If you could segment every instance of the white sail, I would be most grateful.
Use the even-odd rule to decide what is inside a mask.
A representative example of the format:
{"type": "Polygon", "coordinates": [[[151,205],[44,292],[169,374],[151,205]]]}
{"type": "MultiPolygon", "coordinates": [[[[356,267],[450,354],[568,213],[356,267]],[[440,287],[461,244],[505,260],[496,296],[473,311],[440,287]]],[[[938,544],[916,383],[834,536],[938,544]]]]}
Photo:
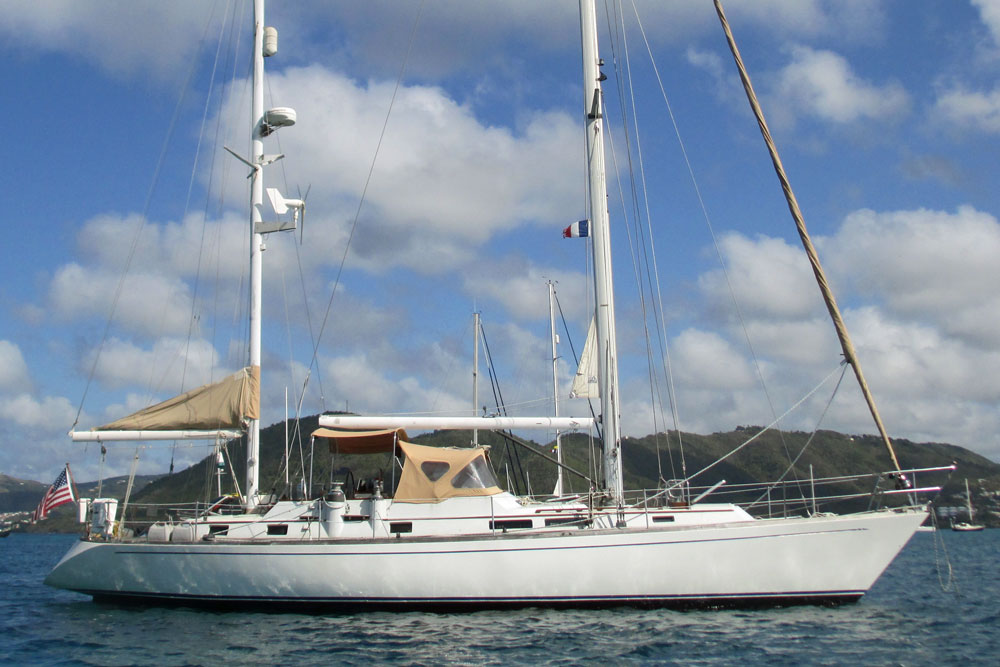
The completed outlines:
{"type": "Polygon", "coordinates": [[[598,374],[596,335],[595,319],[591,319],[586,340],[570,393],[570,398],[600,398],[600,393],[597,372],[598,374]]]}

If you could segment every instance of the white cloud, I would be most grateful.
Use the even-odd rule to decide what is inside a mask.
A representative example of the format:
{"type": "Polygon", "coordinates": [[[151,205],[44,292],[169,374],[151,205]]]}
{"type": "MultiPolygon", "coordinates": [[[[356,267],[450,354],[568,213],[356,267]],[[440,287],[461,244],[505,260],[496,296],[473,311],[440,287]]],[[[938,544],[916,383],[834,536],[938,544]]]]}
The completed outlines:
{"type": "MultiPolygon", "coordinates": [[[[149,336],[154,336],[164,333],[181,334],[187,331],[191,316],[191,303],[187,285],[177,279],[133,271],[124,285],[116,309],[116,321],[130,330],[149,336]]],[[[59,320],[66,321],[90,317],[107,317],[121,278],[99,268],[95,269],[72,263],[58,269],[50,286],[49,299],[50,307],[59,320]]]]}
{"type": "MultiPolygon", "coordinates": [[[[848,215],[834,236],[816,239],[866,375],[888,427],[894,436],[963,444],[993,456],[1000,453],[1000,416],[995,409],[1000,390],[994,380],[1000,372],[1000,336],[996,324],[1000,303],[996,290],[1000,275],[995,259],[1000,253],[1000,225],[994,217],[966,206],[952,212],[922,210],[882,212],[863,210],[848,215]]],[[[798,292],[782,289],[798,283],[806,296],[817,292],[807,268],[781,260],[797,249],[765,236],[753,241],[733,234],[723,244],[734,284],[770,291],[794,306],[769,308],[737,288],[750,334],[776,413],[781,414],[828,374],[841,352],[822,307],[808,308],[809,298],[797,303],[798,292]]],[[[740,424],[770,421],[770,408],[761,393],[741,329],[733,325],[726,331],[685,330],[671,344],[683,427],[703,432],[740,424]]],[[[848,432],[871,432],[875,429],[850,371],[822,426],[848,432]]],[[[812,429],[830,395],[824,387],[784,421],[785,428],[812,429]]],[[[699,284],[710,297],[700,303],[716,315],[719,274],[704,274],[699,284]]]]}
{"type": "MultiPolygon", "coordinates": [[[[765,317],[749,320],[746,325],[756,353],[774,361],[794,366],[799,365],[811,366],[826,360],[832,363],[840,354],[840,347],[828,316],[824,312],[811,319],[779,320],[765,317]]],[[[734,326],[732,336],[742,338],[742,331],[737,331],[734,326]]],[[[813,287],[818,299],[818,288],[808,282],[805,287],[813,287]]]]}
{"type": "Polygon", "coordinates": [[[805,317],[815,314],[821,303],[818,299],[818,293],[812,283],[812,273],[802,248],[791,246],[783,240],[762,236],[754,240],[733,232],[721,238],[719,245],[726,262],[729,275],[729,284],[722,270],[714,270],[701,275],[698,280],[699,289],[714,310],[733,313],[730,285],[743,315],[751,319],[757,317],[787,320],[805,317]]]}
{"type": "MultiPolygon", "coordinates": [[[[323,361],[322,375],[328,407],[343,409],[347,399],[351,411],[367,414],[425,414],[466,415],[472,412],[472,327],[463,331],[469,338],[439,338],[424,342],[380,338],[371,340],[367,345],[323,361]]],[[[523,415],[551,414],[551,361],[548,337],[508,322],[492,321],[487,317],[483,323],[500,389],[508,414],[523,415]]],[[[480,351],[479,406],[495,406],[486,354],[480,351]]],[[[568,366],[563,363],[563,370],[568,373],[568,366]]]]}
{"type": "Polygon", "coordinates": [[[438,410],[448,411],[463,408],[468,411],[469,403],[448,395],[433,387],[426,387],[420,378],[413,375],[395,376],[387,374],[387,369],[364,352],[330,359],[325,363],[324,380],[331,388],[327,390],[328,396],[347,397],[350,410],[362,414],[402,414],[426,411],[432,403],[438,410]]]}
{"type": "Polygon", "coordinates": [[[908,94],[898,82],[890,82],[880,85],[864,80],[855,73],[845,58],[831,51],[814,49],[798,45],[791,50],[792,60],[779,74],[774,94],[781,100],[777,105],[787,112],[796,112],[840,124],[852,123],[864,119],[892,119],[906,113],[910,103],[908,94]]]}
{"type": "Polygon", "coordinates": [[[150,220],[143,224],[140,216],[134,213],[125,217],[107,214],[95,217],[84,224],[78,236],[79,250],[89,264],[102,266],[110,271],[123,269],[127,257],[132,254],[131,267],[142,272],[171,274],[180,277],[193,277],[204,271],[206,266],[211,266],[211,275],[237,281],[244,272],[249,245],[246,219],[228,213],[222,220],[203,221],[200,215],[189,215],[180,223],[174,222],[156,223],[150,220]]]}
{"type": "Polygon", "coordinates": [[[1000,133],[1000,89],[984,92],[968,91],[961,85],[939,95],[931,112],[944,123],[962,130],[996,134],[1000,133]]]}
{"type": "Polygon", "coordinates": [[[15,343],[7,340],[0,340],[0,392],[14,392],[26,390],[31,383],[27,365],[19,348],[15,343]]]}
{"type": "MultiPolygon", "coordinates": [[[[469,107],[454,102],[441,88],[410,86],[399,89],[370,184],[352,254],[371,270],[399,264],[430,273],[452,268],[474,249],[498,234],[510,232],[521,225],[560,222],[579,206],[575,188],[579,159],[578,127],[569,115],[558,112],[530,112],[519,130],[483,124],[469,107]]],[[[290,183],[323,183],[311,191],[310,205],[316,200],[318,210],[334,210],[340,231],[334,234],[343,239],[365,186],[366,166],[372,161],[393,90],[390,83],[357,84],[343,75],[316,66],[290,69],[269,79],[274,98],[297,109],[298,125],[281,133],[282,150],[296,157],[285,164],[290,183]]]]}
{"type": "MultiPolygon", "coordinates": [[[[465,288],[501,302],[518,317],[536,317],[545,306],[543,275],[564,281],[569,312],[582,309],[583,279],[573,272],[540,269],[523,263],[525,276],[480,259],[475,251],[497,236],[514,233],[520,225],[562,225],[580,204],[575,194],[579,143],[574,121],[560,113],[528,113],[518,130],[488,125],[438,88],[417,86],[401,89],[347,266],[380,277],[395,267],[436,274],[460,267],[475,275],[477,268],[508,284],[501,292],[473,279],[465,288]]],[[[113,331],[139,334],[140,342],[109,339],[97,368],[97,377],[106,388],[136,388],[138,392],[124,409],[179,391],[184,338],[196,317],[185,388],[204,381],[213,363],[231,363],[239,353],[221,359],[204,337],[215,334],[210,322],[197,320],[216,301],[228,309],[245,272],[246,220],[232,213],[206,223],[193,214],[178,222],[145,222],[138,238],[139,216],[110,214],[94,217],[83,226],[77,240],[83,261],[57,268],[49,288],[49,305],[62,321],[103,320],[109,309],[126,255],[134,251],[131,269],[116,308],[113,331]],[[219,247],[245,250],[219,252],[219,247]],[[192,309],[196,288],[199,303],[192,309]]],[[[281,134],[281,151],[296,157],[287,161],[288,183],[320,183],[310,193],[306,243],[299,246],[290,234],[268,238],[266,292],[291,299],[289,314],[299,327],[305,320],[297,274],[300,263],[306,275],[315,334],[329,294],[331,274],[317,271],[338,265],[351,219],[364,185],[361,176],[375,146],[391,90],[386,83],[359,84],[317,66],[272,75],[269,88],[279,102],[296,106],[300,123],[281,134]]],[[[379,349],[391,328],[406,326],[407,312],[368,302],[372,295],[341,293],[334,304],[335,312],[323,342],[348,350],[362,341],[379,349]]],[[[392,376],[422,399],[440,390],[449,404],[454,390],[442,373],[413,376],[401,371],[392,376]]],[[[352,352],[330,378],[334,385],[367,356],[352,352]]],[[[349,383],[338,386],[351,401],[365,402],[368,393],[349,383]]],[[[396,409],[393,391],[370,394],[385,409],[396,409]]],[[[232,170],[239,195],[246,193],[242,170],[232,170]]],[[[272,309],[265,293],[265,309],[280,323],[283,313],[272,309]]],[[[424,347],[419,358],[428,363],[435,353],[424,347]]],[[[368,386],[376,374],[359,375],[361,385],[368,386]]],[[[426,403],[411,397],[408,404],[415,408],[426,403]]],[[[281,341],[271,337],[270,347],[279,349],[281,341]]],[[[385,373],[394,373],[395,363],[386,363],[385,373]]]]}
{"type": "Polygon", "coordinates": [[[931,324],[942,331],[981,346],[996,346],[1000,341],[997,314],[1000,310],[1000,267],[996,260],[1000,253],[1000,223],[992,216],[969,207],[961,207],[953,213],[927,210],[884,212],[861,210],[848,216],[835,236],[823,241],[822,251],[837,279],[861,294],[880,299],[885,307],[898,317],[931,324]]]}
{"type": "MultiPolygon", "coordinates": [[[[112,338],[106,342],[95,370],[95,377],[111,388],[137,386],[148,390],[152,396],[146,396],[144,407],[154,402],[153,396],[167,398],[209,382],[221,379],[233,371],[219,368],[217,356],[211,344],[203,340],[193,340],[189,343],[179,338],[163,338],[156,341],[150,349],[143,349],[130,342],[112,338]]],[[[92,357],[85,362],[88,370],[93,363],[92,357]]]]}
{"type": "Polygon", "coordinates": [[[879,36],[884,29],[886,19],[885,8],[865,0],[848,0],[844,2],[828,3],[817,0],[759,0],[751,2],[732,3],[732,7],[726,9],[732,23],[738,17],[766,26],[771,30],[776,28],[799,39],[804,36],[836,35],[839,39],[870,40],[879,36]]]}
{"type": "MultiPolygon", "coordinates": [[[[437,314],[457,309],[454,293],[482,300],[509,402],[536,400],[550,391],[543,278],[556,278],[566,311],[584,309],[583,278],[558,256],[514,255],[508,248],[552,224],[557,230],[581,214],[579,122],[572,115],[520,103],[529,82],[521,59],[577,47],[575,7],[561,3],[514,2],[498,10],[449,0],[429,5],[420,27],[415,59],[397,101],[320,352],[339,355],[322,366],[328,406],[370,411],[467,410],[471,401],[471,341],[438,334],[452,324],[437,314]],[[487,60],[501,61],[488,75],[467,76],[487,60]],[[551,35],[558,46],[538,46],[551,35]]],[[[833,237],[818,239],[872,384],[895,433],[997,448],[996,397],[988,378],[996,375],[997,270],[989,259],[998,256],[995,219],[981,210],[856,212],[833,237]]],[[[282,52],[269,77],[269,104],[295,106],[300,122],[269,140],[267,152],[289,155],[268,177],[283,188],[313,185],[303,246],[291,244],[291,235],[271,236],[266,257],[265,317],[278,331],[265,332],[266,413],[271,421],[280,409],[281,385],[291,363],[300,383],[308,345],[295,348],[296,362],[283,361],[286,329],[279,291],[288,297],[292,339],[307,342],[299,262],[305,271],[305,290],[317,331],[382,125],[402,44],[387,44],[385,24],[361,14],[396,15],[404,38],[413,15],[390,2],[353,6],[283,3],[268,13],[282,33],[282,52]],[[344,35],[327,30],[329,17],[346,18],[344,35]],[[320,66],[287,67],[319,55],[320,66]],[[333,68],[361,74],[350,79],[333,68]]],[[[136,250],[134,273],[122,298],[112,340],[97,373],[102,386],[128,390],[88,399],[92,406],[113,403],[118,415],[179,390],[184,335],[209,298],[243,327],[242,302],[230,298],[245,279],[247,223],[241,208],[203,226],[197,216],[147,224],[136,250]],[[197,247],[206,238],[200,269],[197,247]]],[[[728,234],[721,241],[748,327],[779,413],[830,371],[839,354],[809,270],[796,243],[728,234]]],[[[11,7],[11,19],[0,28],[10,50],[78,54],[119,76],[178,77],[177,52],[191,51],[208,10],[193,2],[155,11],[147,26],[124,3],[101,15],[70,3],[11,7]]],[[[684,428],[702,431],[768,421],[769,410],[733,317],[717,331],[707,330],[731,304],[720,272],[701,275],[698,327],[684,330],[673,345],[684,428]]],[[[24,307],[42,325],[50,313],[61,326],[50,349],[92,350],[94,328],[102,325],[138,218],[108,213],[82,225],[76,263],[37,269],[52,278],[47,302],[24,307]]],[[[795,48],[775,90],[791,116],[841,125],[905,117],[911,99],[898,83],[873,77],[835,52],[795,48]]],[[[763,0],[733,4],[729,15],[738,33],[767,29],[775,58],[788,35],[849,46],[876,41],[889,9],[867,1],[763,0]]],[[[206,380],[209,368],[235,367],[245,352],[238,332],[209,333],[207,318],[196,329],[185,387],[206,380]]],[[[26,421],[69,410],[56,399],[33,396],[21,351],[0,345],[0,391],[16,396],[26,421]]],[[[935,108],[952,126],[995,133],[996,94],[953,86],[935,108]]],[[[640,2],[646,28],[655,24],[688,41],[719,28],[709,7],[640,2]]],[[[641,380],[627,376],[626,429],[639,436],[653,427],[641,380]]],[[[870,431],[864,408],[845,385],[826,425],[870,431]]],[[[228,145],[245,146],[246,109],[235,110],[243,81],[227,93],[226,117],[237,118],[228,145]]],[[[724,77],[729,58],[691,48],[688,61],[724,77]]],[[[234,202],[246,201],[245,169],[224,155],[234,202]]],[[[619,333],[627,366],[642,332],[624,322],[619,333]]],[[[912,167],[919,174],[945,174],[946,165],[924,161],[912,167]]],[[[995,4],[978,3],[985,24],[995,26],[995,4]]],[[[925,148],[952,157],[948,145],[925,148]]],[[[577,76],[559,85],[578,86],[577,76]]],[[[620,312],[635,305],[623,298],[620,312]]]]}
{"type": "Polygon", "coordinates": [[[745,388],[754,384],[754,371],[741,352],[734,348],[732,344],[715,332],[688,329],[677,336],[673,342],[671,355],[674,362],[674,373],[679,386],[696,389],[731,390],[745,388]]]}
{"type": "MultiPolygon", "coordinates": [[[[402,7],[395,2],[335,3],[318,2],[276,3],[269,8],[270,20],[286,35],[319,37],[310,41],[295,41],[295,49],[314,61],[329,63],[350,61],[358,70],[388,76],[398,70],[415,19],[419,16],[413,49],[407,63],[407,72],[420,77],[439,77],[472,69],[478,77],[490,65],[501,67],[495,56],[511,40],[551,49],[574,43],[579,36],[576,6],[572,4],[531,0],[511,0],[495,7],[458,0],[441,0],[419,7],[402,7]],[[344,32],[335,40],[329,40],[330,29],[316,35],[317,25],[334,25],[344,32]]],[[[297,57],[290,49],[286,49],[283,57],[297,57]]],[[[507,50],[506,58],[516,58],[517,54],[507,50]]]]}
{"type": "MultiPolygon", "coordinates": [[[[232,23],[231,8],[239,7],[238,27],[249,24],[249,5],[183,0],[157,5],[118,0],[107,0],[100,12],[73,0],[39,0],[28,3],[12,3],[7,9],[0,30],[8,45],[26,51],[56,52],[82,57],[117,76],[180,80],[186,70],[177,67],[177,53],[193,53],[204,38],[206,51],[210,51],[224,23],[232,23]]],[[[496,54],[505,50],[507,58],[516,57],[503,44],[515,40],[543,50],[578,48],[578,15],[573,3],[510,0],[498,8],[452,0],[444,0],[423,6],[408,71],[423,77],[440,77],[472,69],[480,74],[486,66],[503,67],[496,54]]],[[[280,28],[280,56],[284,62],[349,62],[354,70],[387,76],[396,71],[417,12],[403,10],[394,2],[338,3],[273,3],[268,9],[268,22],[280,28]]],[[[871,39],[884,27],[884,9],[863,0],[852,0],[829,5],[818,0],[759,0],[730,6],[730,19],[737,23],[753,23],[798,36],[836,35],[850,39],[871,39]]],[[[642,2],[636,4],[645,25],[659,28],[649,32],[652,39],[669,40],[718,27],[712,14],[695,5],[642,2]]]]}
{"type": "MultiPolygon", "coordinates": [[[[306,269],[338,264],[357,216],[347,266],[379,274],[400,266],[430,275],[451,271],[477,260],[476,251],[499,235],[511,234],[526,226],[559,225],[579,213],[578,180],[580,159],[579,128],[569,114],[523,107],[515,128],[493,125],[479,118],[471,106],[457,102],[439,87],[408,85],[398,90],[384,138],[380,141],[385,116],[393,96],[393,84],[379,81],[359,82],[318,65],[271,73],[267,89],[274,103],[296,108],[298,124],[277,134],[281,145],[266,148],[287,154],[279,172],[269,171],[267,184],[293,196],[311,185],[304,244],[296,250],[306,269]],[[377,161],[369,182],[366,175],[378,147],[377,161]]],[[[246,126],[242,82],[230,87],[222,113],[232,127],[230,144],[239,145],[246,126]]],[[[219,155],[217,168],[231,172],[227,182],[230,202],[246,199],[246,186],[242,169],[232,169],[232,156],[219,155]]],[[[297,258],[276,241],[279,257],[268,256],[268,266],[294,267],[297,258]]],[[[183,234],[189,239],[201,230],[198,221],[184,221],[183,234]]],[[[154,233],[142,247],[180,240],[154,233]]]]}
{"type": "Polygon", "coordinates": [[[14,423],[20,426],[35,429],[40,429],[45,433],[50,434],[54,431],[64,431],[73,422],[76,411],[67,399],[62,397],[45,397],[40,400],[28,394],[23,393],[0,400],[0,419],[14,423]]]}
{"type": "Polygon", "coordinates": [[[157,78],[178,79],[184,74],[176,69],[177,53],[195,51],[204,32],[205,22],[212,16],[218,30],[221,4],[185,0],[167,3],[137,3],[126,0],[110,0],[102,4],[97,12],[95,7],[70,0],[38,0],[25,3],[11,3],[4,8],[4,19],[0,24],[0,31],[8,45],[24,49],[56,52],[82,56],[115,75],[130,76],[140,72],[152,72],[157,78]]]}
{"type": "Polygon", "coordinates": [[[61,321],[77,321],[88,318],[107,319],[117,294],[113,322],[126,330],[150,337],[162,335],[184,335],[202,312],[192,308],[195,279],[199,279],[202,299],[210,289],[233,288],[245,272],[245,252],[218,252],[220,243],[226,248],[240,248],[245,242],[247,224],[229,216],[218,222],[202,223],[197,216],[190,216],[182,223],[143,223],[138,215],[121,216],[108,214],[95,217],[84,224],[77,237],[82,262],[68,263],[56,269],[49,286],[48,301],[50,311],[61,321]],[[131,255],[128,273],[123,278],[126,262],[131,255]]]}
{"type": "MultiPolygon", "coordinates": [[[[489,326],[490,343],[504,399],[511,414],[530,415],[549,414],[551,409],[552,384],[551,375],[551,343],[548,334],[548,326],[534,330],[510,323],[489,326]]],[[[486,387],[481,387],[481,396],[486,387]]]]}
{"type": "Polygon", "coordinates": [[[478,299],[483,298],[492,299],[502,304],[510,315],[520,320],[549,319],[549,307],[546,280],[553,280],[563,312],[570,321],[584,321],[587,308],[587,297],[588,279],[584,274],[559,268],[538,266],[526,258],[506,257],[499,260],[479,260],[464,273],[465,291],[478,299]]]}
{"type": "Polygon", "coordinates": [[[717,52],[699,50],[690,46],[686,51],[685,57],[689,64],[706,71],[716,79],[721,79],[727,76],[728,72],[721,56],[717,52]]]}
{"type": "MultiPolygon", "coordinates": [[[[886,10],[884,6],[864,0],[847,0],[831,3],[820,0],[752,0],[754,1],[725,3],[726,14],[739,42],[751,29],[765,29],[772,41],[776,35],[797,40],[834,35],[840,41],[871,43],[882,38],[886,25],[886,10]]],[[[654,0],[635,3],[649,39],[654,43],[675,43],[708,34],[713,40],[719,37],[719,22],[712,6],[699,3],[666,3],[654,0]]],[[[626,22],[633,22],[631,2],[625,10],[626,22]]]]}
{"type": "MultiPolygon", "coordinates": [[[[947,396],[951,400],[978,402],[989,404],[1000,401],[1000,388],[994,380],[1000,372],[1000,351],[981,349],[949,336],[934,327],[894,319],[873,306],[849,312],[849,322],[867,375],[872,375],[872,385],[886,391],[892,403],[904,403],[909,399],[930,400],[938,396],[947,396]]],[[[933,413],[918,417],[926,429],[933,421],[933,413]]]]}
{"type": "Polygon", "coordinates": [[[996,0],[972,0],[972,4],[979,9],[981,19],[990,31],[995,42],[1000,46],[1000,1],[996,0]]]}

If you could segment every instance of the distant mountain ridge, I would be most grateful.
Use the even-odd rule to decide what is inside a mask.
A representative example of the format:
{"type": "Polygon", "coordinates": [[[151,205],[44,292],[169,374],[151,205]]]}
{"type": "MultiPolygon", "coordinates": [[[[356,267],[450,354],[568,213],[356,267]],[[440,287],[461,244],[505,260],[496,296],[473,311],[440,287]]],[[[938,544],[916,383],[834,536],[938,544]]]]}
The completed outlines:
{"type": "Polygon", "coordinates": [[[47,489],[47,485],[33,480],[23,480],[0,473],[0,513],[6,513],[33,510],[37,505],[47,489]]]}
{"type": "MultiPolygon", "coordinates": [[[[23,480],[0,473],[0,513],[31,511],[35,509],[50,485],[32,480],[23,480]]],[[[127,487],[128,475],[105,479],[101,488],[102,496],[122,498],[127,487]]],[[[82,497],[95,497],[99,481],[90,482],[76,482],[76,489],[82,497]]],[[[138,491],[150,483],[164,476],[162,473],[153,475],[136,475],[133,492],[138,491]]]]}
{"type": "MultiPolygon", "coordinates": [[[[761,429],[757,426],[740,426],[732,431],[705,435],[682,433],[661,434],[624,439],[622,448],[626,488],[656,488],[659,479],[681,478],[680,447],[682,443],[688,475],[700,470],[731,451],[761,429]]],[[[927,468],[957,464],[958,468],[949,478],[945,473],[916,483],[944,485],[936,505],[964,505],[963,478],[975,479],[973,494],[979,517],[1000,526],[1000,514],[989,515],[990,510],[1000,511],[1000,465],[963,447],[938,443],[917,443],[901,438],[893,441],[904,468],[927,468]]],[[[807,478],[810,464],[816,477],[887,471],[892,468],[881,440],[875,435],[847,435],[831,431],[818,431],[800,457],[796,468],[799,478],[807,478]]],[[[777,479],[810,440],[810,433],[769,431],[759,436],[754,443],[715,467],[696,483],[711,484],[723,478],[731,485],[777,479]]],[[[349,468],[355,478],[381,476],[388,482],[393,475],[383,457],[339,456],[335,460],[318,446],[311,465],[309,435],[318,425],[318,415],[300,419],[297,428],[302,437],[291,444],[289,480],[293,487],[298,479],[311,477],[316,494],[329,484],[331,467],[343,472],[349,468]]],[[[491,461],[502,487],[517,493],[547,493],[552,490],[556,476],[554,464],[508,443],[496,433],[479,431],[479,443],[491,446],[491,461]]],[[[208,456],[196,465],[147,485],[134,499],[137,503],[170,503],[195,499],[206,501],[217,495],[214,460],[208,456]]],[[[261,429],[260,488],[262,493],[291,494],[284,481],[284,422],[261,429]]],[[[584,434],[567,434],[562,438],[565,464],[586,475],[589,469],[590,438],[584,434]]],[[[472,438],[471,431],[441,431],[409,437],[416,443],[443,446],[468,446],[472,438]]],[[[245,455],[242,443],[229,443],[229,460],[241,485],[245,475],[245,455]]],[[[567,472],[568,488],[574,492],[587,491],[588,483],[567,472]]],[[[537,451],[553,456],[553,441],[545,444],[528,443],[537,451]]],[[[231,483],[224,483],[223,492],[236,491],[231,483]]]]}
{"type": "MultiPolygon", "coordinates": [[[[776,479],[787,470],[788,461],[799,455],[795,476],[807,480],[811,466],[815,478],[847,474],[886,471],[891,469],[883,444],[876,435],[851,436],[827,430],[814,433],[770,431],[759,436],[754,443],[714,467],[696,483],[711,484],[723,479],[730,485],[776,479]]],[[[683,447],[687,475],[701,470],[735,448],[761,429],[756,426],[741,426],[731,431],[705,435],[682,433],[659,434],[623,440],[623,461],[627,488],[656,488],[659,480],[682,478],[680,451],[683,447]]],[[[893,441],[904,468],[929,468],[957,463],[958,469],[949,477],[942,475],[924,482],[945,485],[936,506],[965,505],[963,479],[969,478],[978,519],[992,525],[1000,525],[1000,465],[963,447],[939,443],[916,443],[901,438],[893,441]]],[[[393,475],[386,462],[372,461],[373,457],[332,456],[318,447],[311,465],[309,434],[318,426],[318,415],[300,419],[297,430],[303,435],[291,444],[290,485],[311,475],[316,492],[327,486],[333,468],[343,475],[348,468],[355,477],[380,476],[387,480],[393,475]]],[[[186,469],[170,475],[137,476],[130,502],[137,504],[207,501],[218,495],[214,454],[186,469]]],[[[501,486],[517,493],[546,493],[552,490],[556,475],[554,465],[520,447],[510,445],[495,433],[479,432],[480,443],[492,446],[491,459],[501,486]]],[[[283,465],[285,425],[282,421],[261,430],[261,493],[292,494],[286,487],[283,465]]],[[[31,511],[43,496],[47,484],[0,475],[0,512],[31,511]]],[[[591,442],[586,434],[567,434],[562,438],[565,464],[587,476],[591,442]]],[[[223,493],[237,492],[228,473],[231,466],[241,485],[246,471],[243,442],[229,442],[223,493]]],[[[442,446],[467,446],[472,439],[469,431],[423,433],[410,439],[417,443],[442,446]]],[[[105,480],[102,495],[122,498],[126,489],[127,476],[105,480]]],[[[567,487],[574,492],[586,491],[589,483],[567,472],[567,487]]],[[[529,443],[531,448],[553,457],[554,441],[546,444],[529,443]]],[[[81,495],[93,497],[97,482],[78,484],[81,495]]]]}

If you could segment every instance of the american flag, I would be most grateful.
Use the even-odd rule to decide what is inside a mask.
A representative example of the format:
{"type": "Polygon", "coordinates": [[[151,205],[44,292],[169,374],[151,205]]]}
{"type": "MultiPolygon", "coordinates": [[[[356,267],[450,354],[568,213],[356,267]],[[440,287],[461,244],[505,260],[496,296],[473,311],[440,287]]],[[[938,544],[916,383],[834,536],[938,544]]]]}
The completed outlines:
{"type": "Polygon", "coordinates": [[[33,522],[36,522],[47,517],[50,511],[56,507],[71,502],[75,502],[71,481],[71,476],[68,465],[66,466],[46,492],[42,500],[36,509],[33,516],[33,522]]]}

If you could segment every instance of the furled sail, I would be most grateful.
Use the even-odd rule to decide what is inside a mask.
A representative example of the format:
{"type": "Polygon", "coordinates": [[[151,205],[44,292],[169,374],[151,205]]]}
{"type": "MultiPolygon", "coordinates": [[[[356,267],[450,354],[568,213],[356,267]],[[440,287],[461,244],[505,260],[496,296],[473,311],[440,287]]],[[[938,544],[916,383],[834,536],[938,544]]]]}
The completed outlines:
{"type": "Polygon", "coordinates": [[[598,368],[595,319],[592,319],[589,327],[586,341],[570,393],[570,398],[600,398],[597,374],[598,368]]]}
{"type": "Polygon", "coordinates": [[[94,431],[151,431],[233,429],[242,428],[245,420],[259,418],[260,386],[260,366],[248,366],[220,381],[193,389],[185,393],[134,413],[111,423],[99,427],[94,431]]]}

